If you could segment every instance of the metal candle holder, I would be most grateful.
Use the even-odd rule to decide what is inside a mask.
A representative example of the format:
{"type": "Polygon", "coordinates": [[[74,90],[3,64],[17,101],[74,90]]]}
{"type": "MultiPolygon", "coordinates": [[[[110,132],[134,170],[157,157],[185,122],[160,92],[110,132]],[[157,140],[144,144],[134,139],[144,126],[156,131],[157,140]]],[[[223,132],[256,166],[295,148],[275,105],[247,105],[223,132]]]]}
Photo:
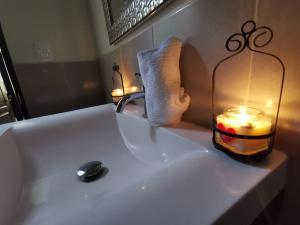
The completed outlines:
{"type": "MultiPolygon", "coordinates": [[[[255,21],[249,20],[242,25],[241,32],[232,34],[227,40],[225,46],[228,52],[234,53],[218,62],[213,70],[212,83],[212,92],[213,124],[213,142],[216,148],[229,154],[229,155],[244,158],[260,158],[265,156],[271,152],[274,141],[274,137],[276,129],[282,93],[285,71],[285,67],[281,59],[277,56],[271,53],[265,52],[257,49],[264,47],[270,43],[273,37],[273,32],[269,27],[265,26],[257,27],[255,21]],[[276,113],[274,109],[271,129],[268,133],[256,135],[247,134],[247,133],[240,134],[236,132],[230,132],[234,129],[226,129],[224,125],[217,124],[217,118],[216,93],[218,86],[216,78],[222,74],[217,74],[220,65],[226,61],[241,54],[245,50],[249,50],[253,54],[262,54],[273,58],[280,64],[282,71],[278,80],[281,83],[277,83],[279,88],[276,96],[277,104],[276,113]],[[225,142],[233,140],[238,140],[240,144],[246,143],[256,146],[252,143],[254,139],[257,142],[265,140],[267,144],[266,148],[255,151],[255,149],[250,153],[245,154],[242,150],[236,150],[238,149],[225,142]],[[263,36],[265,40],[261,42],[263,36]],[[219,140],[221,136],[221,141],[219,140]],[[224,142],[222,138],[224,138],[224,142]]],[[[223,88],[220,93],[224,92],[223,88]]]]}

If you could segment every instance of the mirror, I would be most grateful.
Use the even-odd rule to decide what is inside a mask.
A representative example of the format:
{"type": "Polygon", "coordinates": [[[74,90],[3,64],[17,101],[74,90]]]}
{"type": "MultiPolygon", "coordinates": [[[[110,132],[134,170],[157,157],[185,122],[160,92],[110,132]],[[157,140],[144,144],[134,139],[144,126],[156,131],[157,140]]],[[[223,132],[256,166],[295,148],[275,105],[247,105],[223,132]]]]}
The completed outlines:
{"type": "Polygon", "coordinates": [[[147,19],[148,19],[156,13],[162,8],[173,0],[102,0],[105,16],[108,33],[110,44],[114,44],[127,34],[130,30],[131,31],[147,19]]]}
{"type": "Polygon", "coordinates": [[[131,4],[132,0],[123,0],[125,1],[117,0],[108,0],[110,6],[111,12],[110,10],[112,20],[111,21],[112,25],[113,24],[115,20],[116,21],[118,17],[120,17],[122,12],[131,4]]]}

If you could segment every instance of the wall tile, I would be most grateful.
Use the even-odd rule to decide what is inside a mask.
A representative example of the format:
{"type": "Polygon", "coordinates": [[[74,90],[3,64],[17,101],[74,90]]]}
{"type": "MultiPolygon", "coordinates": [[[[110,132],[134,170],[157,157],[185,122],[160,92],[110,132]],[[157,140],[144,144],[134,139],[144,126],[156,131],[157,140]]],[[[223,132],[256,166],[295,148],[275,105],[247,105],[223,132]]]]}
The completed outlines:
{"type": "Polygon", "coordinates": [[[19,64],[15,65],[16,73],[31,117],[35,117],[72,110],[84,107],[96,105],[104,103],[101,85],[97,68],[97,62],[92,62],[55,63],[35,64],[19,64]]]}
{"type": "Polygon", "coordinates": [[[113,63],[117,63],[120,67],[120,72],[122,73],[124,81],[124,86],[129,88],[133,84],[138,83],[134,75],[137,72],[139,72],[139,69],[136,55],[139,51],[144,49],[153,48],[152,29],[150,29],[141,34],[141,35],[111,52],[105,54],[100,57],[100,65],[101,73],[103,77],[105,88],[106,98],[107,102],[111,102],[111,96],[110,96],[112,88],[112,77],[113,73],[112,68],[113,63]]]}
{"type": "Polygon", "coordinates": [[[96,61],[90,61],[86,62],[78,62],[64,63],[63,65],[65,73],[66,84],[70,87],[72,98],[73,105],[77,108],[82,108],[100,104],[104,103],[104,92],[102,83],[101,79],[99,75],[99,70],[98,65],[96,61]]]}
{"type": "Polygon", "coordinates": [[[176,14],[153,25],[154,46],[158,46],[161,41],[167,37],[174,36],[181,38],[183,41],[183,45],[180,62],[182,83],[185,88],[187,93],[191,96],[191,104],[184,116],[184,120],[195,122],[201,125],[209,126],[211,119],[211,76],[213,68],[218,61],[229,54],[225,49],[225,42],[230,35],[239,31],[241,26],[246,20],[253,19],[254,5],[254,1],[231,0],[227,1],[211,0],[212,1],[203,0],[199,0],[193,2],[187,7],[176,14]]]}
{"type": "MultiPolygon", "coordinates": [[[[122,62],[121,55],[121,50],[120,48],[116,48],[113,52],[110,52],[102,55],[99,59],[100,71],[104,84],[105,96],[106,102],[111,102],[112,81],[112,77],[113,73],[112,67],[114,63],[119,64],[121,68],[122,62]]],[[[119,69],[121,69],[121,73],[122,72],[122,68],[119,69]]]]}
{"type": "Polygon", "coordinates": [[[125,76],[125,85],[129,86],[134,84],[135,80],[134,73],[139,72],[139,68],[137,58],[137,54],[139,51],[153,48],[152,29],[153,28],[151,28],[146,31],[140,35],[129,42],[121,46],[121,56],[122,60],[121,69],[123,73],[125,76]]]}

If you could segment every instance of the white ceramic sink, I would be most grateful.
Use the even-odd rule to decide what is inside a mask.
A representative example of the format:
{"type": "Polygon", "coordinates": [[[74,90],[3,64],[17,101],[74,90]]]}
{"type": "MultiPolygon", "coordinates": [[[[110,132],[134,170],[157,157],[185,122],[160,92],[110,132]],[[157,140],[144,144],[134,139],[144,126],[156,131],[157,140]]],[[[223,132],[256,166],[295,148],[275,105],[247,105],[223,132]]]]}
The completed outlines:
{"type": "Polygon", "coordinates": [[[0,177],[1,181],[0,192],[0,225],[7,225],[142,225],[164,225],[239,224],[244,225],[249,224],[283,187],[285,178],[286,155],[276,150],[265,160],[254,165],[240,163],[214,149],[211,143],[211,132],[189,123],[182,123],[172,128],[154,128],[149,126],[146,120],[138,116],[139,108],[130,107],[125,114],[116,114],[112,104],[101,106],[29,120],[0,127],[1,132],[0,143],[0,177]],[[76,171],[83,163],[99,159],[109,171],[103,178],[90,183],[82,183],[76,176],[76,171]]]}

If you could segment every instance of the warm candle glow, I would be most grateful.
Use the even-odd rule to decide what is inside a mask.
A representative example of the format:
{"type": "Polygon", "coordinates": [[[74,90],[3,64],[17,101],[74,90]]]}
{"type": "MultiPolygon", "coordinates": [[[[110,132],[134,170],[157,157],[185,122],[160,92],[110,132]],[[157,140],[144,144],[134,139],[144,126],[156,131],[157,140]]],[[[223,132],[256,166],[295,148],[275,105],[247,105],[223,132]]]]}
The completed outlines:
{"type": "Polygon", "coordinates": [[[227,128],[233,128],[237,134],[246,135],[252,135],[254,136],[267,134],[270,132],[272,124],[271,119],[265,116],[261,110],[244,106],[239,106],[233,107],[227,110],[222,114],[217,116],[217,124],[221,124],[227,128]]]}
{"type": "Polygon", "coordinates": [[[239,109],[240,111],[234,114],[235,113],[231,113],[231,122],[234,123],[239,124],[241,126],[250,122],[250,116],[247,112],[247,110],[245,106],[240,106],[239,109]]]}
{"type": "Polygon", "coordinates": [[[272,100],[268,100],[266,104],[266,105],[268,108],[272,108],[274,104],[272,100]]]}
{"type": "MultiPolygon", "coordinates": [[[[134,93],[139,91],[139,88],[135,86],[130,87],[124,88],[125,92],[125,94],[127,94],[134,93]]],[[[112,92],[112,96],[115,97],[119,97],[124,95],[123,92],[123,90],[121,89],[114,89],[112,92]]]]}
{"type": "Polygon", "coordinates": [[[121,89],[114,89],[112,92],[112,96],[114,97],[123,96],[123,90],[121,89]]]}
{"type": "Polygon", "coordinates": [[[139,91],[138,87],[134,86],[133,87],[129,87],[127,91],[127,93],[131,93],[138,92],[139,91]]]}
{"type": "MultiPolygon", "coordinates": [[[[238,134],[239,135],[256,136],[265,135],[270,133],[272,128],[272,123],[271,118],[265,116],[263,112],[258,109],[245,106],[238,106],[227,109],[224,113],[217,116],[217,128],[228,133],[238,134]]],[[[235,138],[221,134],[219,134],[217,139],[218,143],[222,145],[235,150],[242,151],[257,149],[260,149],[268,145],[268,139],[262,139],[254,140],[235,138]]]]}

